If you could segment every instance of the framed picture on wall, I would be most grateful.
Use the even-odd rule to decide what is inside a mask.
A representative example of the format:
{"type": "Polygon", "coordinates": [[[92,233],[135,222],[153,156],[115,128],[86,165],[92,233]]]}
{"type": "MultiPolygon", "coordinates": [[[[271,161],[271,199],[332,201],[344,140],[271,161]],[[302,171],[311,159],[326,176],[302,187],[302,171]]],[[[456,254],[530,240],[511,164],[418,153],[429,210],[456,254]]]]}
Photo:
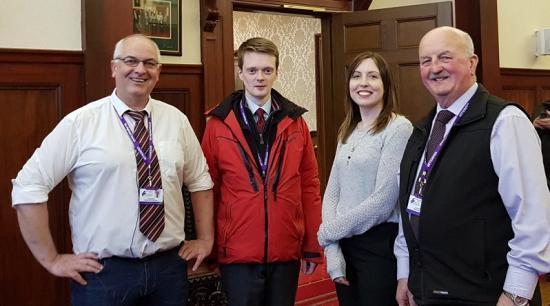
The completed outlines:
{"type": "Polygon", "coordinates": [[[146,35],[155,41],[159,47],[162,55],[172,55],[181,56],[182,52],[181,47],[181,0],[133,0],[133,32],[146,35]]]}

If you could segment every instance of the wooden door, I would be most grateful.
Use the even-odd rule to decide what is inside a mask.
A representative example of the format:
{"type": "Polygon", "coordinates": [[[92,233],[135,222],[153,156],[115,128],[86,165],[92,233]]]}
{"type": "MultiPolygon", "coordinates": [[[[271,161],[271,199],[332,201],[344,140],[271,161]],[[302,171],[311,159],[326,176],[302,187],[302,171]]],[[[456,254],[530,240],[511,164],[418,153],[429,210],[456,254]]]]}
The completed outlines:
{"type": "MultiPolygon", "coordinates": [[[[26,245],[20,233],[15,210],[11,206],[11,181],[40,144],[43,138],[52,130],[62,117],[79,106],[83,100],[83,56],[79,53],[48,51],[19,51],[1,50],[0,55],[0,67],[5,73],[0,76],[0,105],[3,110],[0,114],[0,242],[0,305],[49,306],[64,306],[70,304],[68,280],[52,276],[36,261],[26,245]]],[[[68,221],[68,211],[70,190],[64,180],[50,193],[48,202],[49,220],[52,235],[59,252],[71,252],[70,233],[68,221]]]]}
{"type": "Polygon", "coordinates": [[[324,39],[331,43],[322,49],[331,53],[324,57],[329,60],[324,62],[324,76],[331,76],[322,80],[326,98],[320,103],[322,108],[317,110],[320,117],[318,122],[320,142],[320,151],[325,164],[325,169],[330,169],[336,147],[337,128],[344,119],[344,103],[348,89],[345,80],[347,66],[357,54],[363,51],[374,51],[383,55],[389,64],[398,88],[398,97],[400,102],[399,111],[414,122],[422,118],[435,104],[434,100],[424,87],[420,79],[418,53],[418,45],[421,38],[427,31],[436,27],[446,25],[452,25],[452,6],[451,2],[436,3],[376,10],[334,14],[330,23],[324,22],[323,35],[329,35],[331,39],[324,39]]]}

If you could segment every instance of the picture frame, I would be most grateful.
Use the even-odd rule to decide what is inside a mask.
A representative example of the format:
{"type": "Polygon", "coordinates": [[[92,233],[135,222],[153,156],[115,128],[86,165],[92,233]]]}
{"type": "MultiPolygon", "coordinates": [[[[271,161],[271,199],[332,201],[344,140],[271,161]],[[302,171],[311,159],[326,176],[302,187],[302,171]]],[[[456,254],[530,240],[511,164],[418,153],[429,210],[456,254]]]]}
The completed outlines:
{"type": "Polygon", "coordinates": [[[181,41],[181,6],[182,0],[133,0],[133,32],[145,35],[157,43],[162,55],[166,55],[181,56],[182,52],[181,41]]]}

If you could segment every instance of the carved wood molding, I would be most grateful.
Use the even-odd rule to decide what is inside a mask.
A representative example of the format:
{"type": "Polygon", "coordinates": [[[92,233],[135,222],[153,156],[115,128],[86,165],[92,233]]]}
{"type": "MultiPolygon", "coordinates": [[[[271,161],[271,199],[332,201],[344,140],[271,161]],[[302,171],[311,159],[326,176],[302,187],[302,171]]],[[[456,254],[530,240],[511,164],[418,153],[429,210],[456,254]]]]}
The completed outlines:
{"type": "Polygon", "coordinates": [[[220,14],[217,5],[216,0],[204,0],[204,6],[203,13],[201,16],[201,22],[203,31],[206,32],[212,33],[215,29],[220,20],[220,14]]]}
{"type": "Polygon", "coordinates": [[[515,68],[502,68],[500,69],[502,77],[503,76],[517,76],[538,77],[550,77],[550,70],[546,69],[537,69],[515,68]]]}

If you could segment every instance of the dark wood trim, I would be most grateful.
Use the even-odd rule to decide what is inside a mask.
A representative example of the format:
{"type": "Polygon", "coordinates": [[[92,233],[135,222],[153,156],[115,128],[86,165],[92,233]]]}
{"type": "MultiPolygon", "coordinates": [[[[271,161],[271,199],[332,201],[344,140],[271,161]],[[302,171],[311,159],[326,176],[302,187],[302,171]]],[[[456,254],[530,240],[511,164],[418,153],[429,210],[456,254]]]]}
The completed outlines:
{"type": "Polygon", "coordinates": [[[324,89],[324,85],[329,82],[326,78],[324,64],[326,62],[325,55],[323,52],[323,37],[320,33],[315,35],[315,79],[316,97],[317,129],[311,137],[315,140],[314,142],[317,161],[322,195],[325,189],[328,175],[327,163],[323,162],[325,159],[325,151],[321,152],[320,145],[319,132],[325,130],[322,125],[325,116],[323,106],[327,103],[324,89]]]}
{"type": "Polygon", "coordinates": [[[203,73],[203,66],[200,64],[162,64],[161,76],[162,78],[162,73],[176,73],[183,74],[202,75],[203,73]]]}
{"type": "Polygon", "coordinates": [[[289,1],[277,0],[233,0],[233,4],[240,4],[249,5],[247,4],[257,5],[265,7],[283,7],[286,5],[305,6],[304,10],[307,10],[307,7],[317,8],[321,8],[330,11],[351,11],[351,0],[293,0],[289,1]]]}
{"type": "Polygon", "coordinates": [[[334,63],[333,46],[340,37],[334,37],[332,30],[332,25],[336,18],[342,18],[342,14],[336,14],[334,15],[328,15],[321,19],[322,51],[322,55],[325,60],[322,69],[322,75],[327,77],[322,79],[321,85],[323,98],[323,103],[322,107],[317,108],[317,122],[319,149],[318,151],[322,166],[320,168],[320,177],[322,184],[326,187],[337,146],[337,136],[339,127],[341,122],[335,114],[338,111],[334,108],[341,107],[340,103],[334,101],[342,101],[342,97],[335,97],[334,87],[339,83],[334,81],[333,76],[334,63]]]}
{"type": "Polygon", "coordinates": [[[223,76],[223,85],[225,90],[227,90],[224,95],[224,97],[233,92],[235,88],[234,71],[234,64],[233,57],[234,59],[233,28],[233,8],[234,6],[233,1],[225,0],[221,0],[222,4],[221,9],[224,13],[222,16],[223,27],[222,25],[223,32],[223,36],[221,38],[222,48],[223,48],[222,52],[223,58],[219,59],[223,62],[222,63],[224,71],[223,76]]]}
{"type": "Polygon", "coordinates": [[[82,51],[68,51],[46,50],[13,49],[0,49],[0,63],[25,63],[48,64],[84,64],[84,55],[82,51]]]}
{"type": "MultiPolygon", "coordinates": [[[[534,77],[532,78],[541,77],[545,77],[550,78],[550,68],[549,70],[537,69],[515,68],[502,68],[500,69],[502,77],[503,76],[517,76],[534,77]]],[[[547,86],[550,87],[550,83],[546,83],[547,86]]]]}

